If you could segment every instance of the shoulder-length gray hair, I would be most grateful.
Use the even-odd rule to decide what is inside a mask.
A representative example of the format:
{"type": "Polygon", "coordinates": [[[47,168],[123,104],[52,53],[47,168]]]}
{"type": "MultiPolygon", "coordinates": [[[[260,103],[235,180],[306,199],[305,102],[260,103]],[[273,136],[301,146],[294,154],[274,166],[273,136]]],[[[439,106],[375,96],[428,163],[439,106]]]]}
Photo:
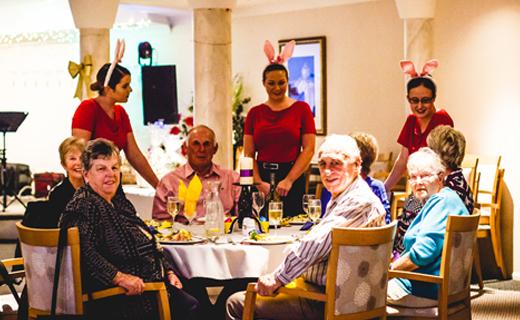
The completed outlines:
{"type": "Polygon", "coordinates": [[[444,173],[446,169],[437,153],[436,153],[431,149],[427,147],[423,147],[409,157],[407,165],[408,174],[411,175],[420,171],[426,172],[434,174],[439,174],[444,173]]]}

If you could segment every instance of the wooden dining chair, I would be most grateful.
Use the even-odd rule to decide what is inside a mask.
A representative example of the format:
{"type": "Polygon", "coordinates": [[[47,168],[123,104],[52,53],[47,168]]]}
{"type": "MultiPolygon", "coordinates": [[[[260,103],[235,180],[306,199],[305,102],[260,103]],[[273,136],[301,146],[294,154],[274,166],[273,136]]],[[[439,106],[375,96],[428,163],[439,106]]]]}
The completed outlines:
{"type": "Polygon", "coordinates": [[[17,312],[19,308],[20,294],[17,292],[15,284],[26,275],[23,269],[23,260],[22,258],[9,258],[1,260],[1,262],[5,268],[6,273],[5,278],[3,273],[0,273],[0,286],[7,286],[12,293],[3,295],[5,294],[0,295],[2,303],[0,306],[0,319],[16,319],[17,312]],[[15,268],[17,267],[22,267],[22,268],[15,268]]]}
{"type": "MultiPolygon", "coordinates": [[[[386,299],[387,275],[396,227],[396,221],[383,227],[367,228],[332,228],[332,247],[328,262],[326,287],[325,292],[304,288],[297,283],[304,283],[302,278],[297,279],[296,286],[288,285],[279,289],[279,293],[325,302],[325,312],[324,319],[371,319],[375,318],[386,319],[386,299]],[[359,296],[368,290],[369,294],[365,299],[359,296]],[[354,273],[352,270],[364,270],[354,273]]],[[[248,320],[253,319],[256,298],[255,283],[250,283],[247,288],[244,308],[243,319],[248,320]]]]}
{"type": "Polygon", "coordinates": [[[449,216],[444,239],[444,244],[441,259],[440,272],[438,276],[408,271],[390,270],[388,275],[392,278],[405,278],[411,280],[437,284],[439,288],[437,300],[432,300],[430,304],[437,306],[418,308],[389,305],[387,311],[390,318],[396,317],[400,319],[459,319],[464,320],[471,319],[470,288],[471,270],[476,239],[476,235],[480,216],[478,214],[466,216],[449,216]]]}
{"type": "Polygon", "coordinates": [[[393,164],[393,152],[384,153],[382,152],[378,154],[377,158],[374,162],[371,167],[371,176],[375,179],[384,181],[388,176],[392,168],[393,164]]]}
{"type": "Polygon", "coordinates": [[[461,167],[464,176],[473,194],[474,199],[476,199],[478,194],[477,181],[478,183],[477,177],[479,176],[478,167],[479,160],[478,156],[471,154],[466,154],[462,162],[461,167]]]}
{"type": "MultiPolygon", "coordinates": [[[[27,227],[18,222],[17,227],[21,244],[27,285],[29,310],[29,319],[35,319],[40,315],[50,315],[54,273],[58,240],[60,229],[39,229],[27,227]]],[[[80,245],[78,227],[68,229],[67,243],[64,250],[62,265],[60,273],[56,314],[83,315],[85,311],[85,302],[101,299],[117,295],[123,295],[127,292],[122,287],[116,287],[84,294],[82,290],[80,263],[80,245]]],[[[162,281],[155,283],[145,283],[145,291],[155,291],[157,297],[160,320],[170,319],[170,311],[168,297],[165,285],[162,281]]]]}

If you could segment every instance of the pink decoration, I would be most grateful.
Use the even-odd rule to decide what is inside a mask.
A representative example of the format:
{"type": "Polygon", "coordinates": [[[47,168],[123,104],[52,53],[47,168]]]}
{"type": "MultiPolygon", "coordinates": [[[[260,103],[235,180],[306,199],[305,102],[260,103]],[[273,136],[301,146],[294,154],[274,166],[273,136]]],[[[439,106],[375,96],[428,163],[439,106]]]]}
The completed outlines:
{"type": "Polygon", "coordinates": [[[282,64],[285,62],[289,59],[290,59],[293,53],[295,45],[296,44],[294,40],[291,41],[285,45],[281,53],[275,58],[275,51],[273,45],[269,42],[271,41],[266,40],[264,43],[264,52],[270,64],[282,64]]]}
{"type": "Polygon", "coordinates": [[[410,75],[411,78],[422,77],[426,76],[432,73],[438,66],[438,60],[434,59],[433,59],[426,62],[422,69],[422,73],[418,74],[413,63],[414,62],[412,62],[408,60],[404,60],[400,61],[400,66],[403,72],[406,74],[410,75]]]}

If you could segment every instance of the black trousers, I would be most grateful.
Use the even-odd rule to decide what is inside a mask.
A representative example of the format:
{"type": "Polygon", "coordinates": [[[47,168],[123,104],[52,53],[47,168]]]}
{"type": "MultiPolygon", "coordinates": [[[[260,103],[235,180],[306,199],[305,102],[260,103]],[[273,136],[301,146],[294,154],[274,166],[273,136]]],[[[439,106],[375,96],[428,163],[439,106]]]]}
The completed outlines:
{"type": "MultiPolygon", "coordinates": [[[[283,213],[284,217],[289,217],[298,215],[303,213],[302,202],[302,198],[305,192],[305,178],[303,174],[295,180],[287,196],[282,198],[283,204],[283,213]]],[[[277,185],[281,180],[285,179],[292,167],[293,163],[281,163],[274,165],[271,163],[267,164],[263,162],[258,161],[258,166],[260,175],[263,181],[270,182],[270,174],[272,171],[275,175],[275,180],[277,185]],[[273,169],[277,167],[277,169],[273,169]]],[[[267,210],[267,206],[262,210],[267,210]]]]}

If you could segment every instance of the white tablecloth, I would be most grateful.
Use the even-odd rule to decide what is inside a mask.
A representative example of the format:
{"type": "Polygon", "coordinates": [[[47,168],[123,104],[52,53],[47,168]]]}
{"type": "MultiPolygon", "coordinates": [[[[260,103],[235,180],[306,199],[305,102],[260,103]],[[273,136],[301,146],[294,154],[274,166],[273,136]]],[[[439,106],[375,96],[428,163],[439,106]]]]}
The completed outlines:
{"type": "Polygon", "coordinates": [[[144,220],[148,220],[152,218],[152,213],[153,199],[155,194],[155,190],[151,187],[140,187],[136,185],[123,185],[123,189],[127,197],[134,206],[138,215],[144,220]]]}
{"type": "MultiPolygon", "coordinates": [[[[244,238],[240,232],[236,231],[232,234],[226,236],[231,238],[236,244],[229,243],[223,244],[206,243],[202,244],[186,245],[173,245],[163,244],[162,246],[172,254],[176,266],[181,274],[186,278],[201,277],[222,280],[241,278],[254,278],[273,271],[283,260],[285,256],[285,250],[290,244],[268,245],[259,245],[237,244],[244,238]]],[[[279,229],[277,235],[295,235],[298,237],[304,236],[304,232],[299,231],[299,226],[293,227],[286,227],[279,229]]],[[[203,235],[203,226],[190,226],[189,229],[194,235],[203,235]]]]}

